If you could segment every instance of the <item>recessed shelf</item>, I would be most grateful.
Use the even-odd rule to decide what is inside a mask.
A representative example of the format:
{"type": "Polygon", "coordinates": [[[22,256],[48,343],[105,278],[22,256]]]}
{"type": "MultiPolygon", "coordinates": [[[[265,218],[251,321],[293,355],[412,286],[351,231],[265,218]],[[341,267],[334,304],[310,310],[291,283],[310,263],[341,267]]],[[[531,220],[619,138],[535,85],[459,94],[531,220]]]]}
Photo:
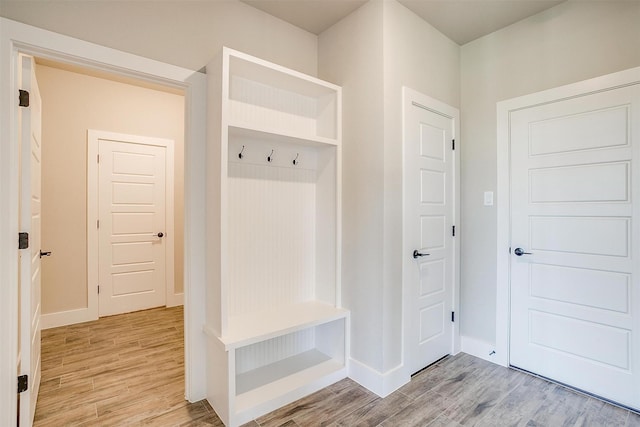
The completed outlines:
{"type": "Polygon", "coordinates": [[[284,395],[329,375],[340,373],[345,370],[345,365],[316,350],[309,351],[290,357],[237,376],[236,381],[237,394],[236,399],[236,408],[238,412],[261,405],[277,396],[284,395]]]}
{"type": "Polygon", "coordinates": [[[277,88],[297,93],[309,97],[319,97],[334,94],[339,90],[338,86],[332,84],[313,77],[249,55],[243,53],[232,49],[227,49],[230,57],[229,64],[229,74],[233,76],[237,76],[263,84],[277,88]]]}

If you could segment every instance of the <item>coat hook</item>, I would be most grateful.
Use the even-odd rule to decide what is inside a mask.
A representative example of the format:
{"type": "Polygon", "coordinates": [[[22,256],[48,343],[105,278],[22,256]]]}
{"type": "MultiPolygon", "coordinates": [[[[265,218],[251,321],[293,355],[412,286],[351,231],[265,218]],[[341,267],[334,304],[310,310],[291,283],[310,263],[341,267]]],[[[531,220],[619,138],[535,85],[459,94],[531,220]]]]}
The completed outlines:
{"type": "Polygon", "coordinates": [[[294,164],[292,165],[296,165],[298,164],[298,160],[297,160],[299,156],[299,153],[296,153],[296,155],[295,159],[293,159],[292,163],[294,164]]]}
{"type": "Polygon", "coordinates": [[[243,158],[243,152],[245,148],[245,147],[243,144],[241,151],[238,155],[238,158],[241,159],[243,158]]]}
{"type": "Polygon", "coordinates": [[[274,150],[272,149],[270,154],[267,158],[268,163],[269,162],[272,162],[273,158],[273,156],[274,150]]]}

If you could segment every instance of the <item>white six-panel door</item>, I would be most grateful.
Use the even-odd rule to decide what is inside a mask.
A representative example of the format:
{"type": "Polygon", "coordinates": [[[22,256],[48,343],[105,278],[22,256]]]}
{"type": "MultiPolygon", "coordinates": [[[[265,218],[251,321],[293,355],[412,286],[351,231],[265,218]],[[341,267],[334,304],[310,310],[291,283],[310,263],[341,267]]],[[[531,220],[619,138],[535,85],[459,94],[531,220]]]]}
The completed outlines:
{"type": "Polygon", "coordinates": [[[413,373],[452,352],[453,336],[452,317],[455,274],[455,238],[453,234],[455,201],[454,170],[454,152],[452,144],[455,128],[455,120],[451,113],[447,114],[426,107],[436,101],[405,89],[404,158],[404,237],[403,270],[406,286],[405,307],[408,312],[406,319],[406,361],[409,373],[413,373]],[[424,98],[423,104],[414,101],[424,98]]]}
{"type": "Polygon", "coordinates": [[[167,234],[166,219],[167,141],[123,135],[112,134],[98,137],[99,151],[98,229],[99,247],[99,315],[104,316],[163,306],[166,301],[166,288],[167,234]]]}
{"type": "Polygon", "coordinates": [[[40,257],[41,241],[41,163],[42,159],[41,128],[42,103],[35,75],[35,61],[31,56],[19,55],[21,89],[29,92],[29,106],[20,108],[21,181],[20,198],[20,230],[29,233],[29,247],[20,251],[20,363],[19,375],[28,375],[28,388],[20,397],[20,427],[31,426],[33,422],[40,383],[41,371],[40,321],[41,311],[41,261],[40,257]]]}
{"type": "Polygon", "coordinates": [[[640,85],[633,85],[522,109],[511,113],[510,121],[511,159],[511,319],[510,364],[634,408],[640,408],[640,257],[640,232],[640,175],[638,165],[640,158],[640,85]]]}

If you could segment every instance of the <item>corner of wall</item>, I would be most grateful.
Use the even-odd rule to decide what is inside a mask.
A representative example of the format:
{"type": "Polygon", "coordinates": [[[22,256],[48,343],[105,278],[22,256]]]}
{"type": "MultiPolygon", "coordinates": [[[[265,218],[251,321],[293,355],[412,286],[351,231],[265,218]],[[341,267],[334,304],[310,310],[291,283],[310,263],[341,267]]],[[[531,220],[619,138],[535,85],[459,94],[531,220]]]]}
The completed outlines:
{"type": "Polygon", "coordinates": [[[495,345],[469,336],[461,336],[461,352],[466,353],[493,363],[503,365],[504,363],[498,359],[495,345]]]}
{"type": "Polygon", "coordinates": [[[409,382],[411,378],[406,372],[406,370],[402,364],[384,373],[382,373],[355,359],[349,358],[349,377],[361,385],[379,396],[384,398],[405,384],[409,382]]]}

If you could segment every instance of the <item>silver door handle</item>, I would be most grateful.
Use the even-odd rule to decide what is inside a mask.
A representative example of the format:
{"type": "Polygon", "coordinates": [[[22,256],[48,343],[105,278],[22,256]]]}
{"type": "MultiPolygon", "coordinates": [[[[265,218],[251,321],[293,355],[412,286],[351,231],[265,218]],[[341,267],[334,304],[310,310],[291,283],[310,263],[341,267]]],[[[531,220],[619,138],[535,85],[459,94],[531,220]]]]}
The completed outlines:
{"type": "Polygon", "coordinates": [[[529,252],[525,252],[523,249],[518,247],[514,250],[514,254],[517,256],[528,255],[533,254],[529,252]]]}

